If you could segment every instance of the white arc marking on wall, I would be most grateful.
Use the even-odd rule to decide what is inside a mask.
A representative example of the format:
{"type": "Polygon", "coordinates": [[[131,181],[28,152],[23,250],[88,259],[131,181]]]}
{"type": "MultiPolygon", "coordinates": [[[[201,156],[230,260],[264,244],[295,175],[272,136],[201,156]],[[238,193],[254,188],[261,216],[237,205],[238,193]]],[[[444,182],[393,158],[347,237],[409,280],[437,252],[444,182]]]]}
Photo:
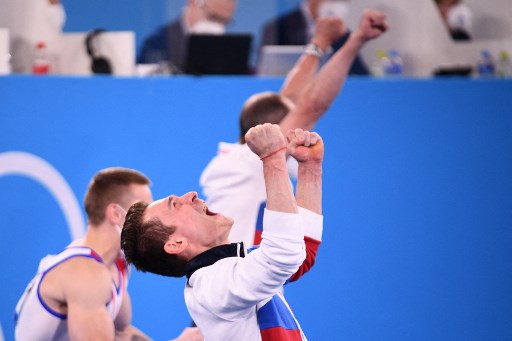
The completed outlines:
{"type": "Polygon", "coordinates": [[[0,153],[0,177],[10,175],[19,175],[28,177],[42,184],[53,196],[56,200],[64,214],[72,240],[83,237],[85,231],[85,227],[82,213],[78,202],[73,192],[67,182],[57,170],[50,164],[43,159],[30,153],[13,151],[0,153]]]}

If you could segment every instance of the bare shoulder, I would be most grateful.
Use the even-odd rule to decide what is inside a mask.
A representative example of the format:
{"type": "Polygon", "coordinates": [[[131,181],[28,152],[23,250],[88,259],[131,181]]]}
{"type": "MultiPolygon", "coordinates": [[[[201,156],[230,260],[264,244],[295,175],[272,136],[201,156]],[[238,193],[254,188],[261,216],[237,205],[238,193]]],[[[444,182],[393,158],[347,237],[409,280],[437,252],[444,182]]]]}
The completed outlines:
{"type": "Polygon", "coordinates": [[[71,299],[80,299],[81,296],[86,297],[91,297],[91,294],[102,301],[108,302],[112,283],[111,276],[106,266],[102,263],[92,258],[79,256],[68,259],[58,265],[49,272],[41,283],[41,293],[43,297],[49,304],[57,307],[65,305],[71,299]]]}
{"type": "Polygon", "coordinates": [[[104,289],[109,294],[112,282],[111,276],[109,271],[105,264],[99,262],[94,259],[86,257],[75,257],[64,262],[61,275],[63,276],[62,280],[66,282],[68,287],[88,291],[92,290],[95,291],[104,289]]]}

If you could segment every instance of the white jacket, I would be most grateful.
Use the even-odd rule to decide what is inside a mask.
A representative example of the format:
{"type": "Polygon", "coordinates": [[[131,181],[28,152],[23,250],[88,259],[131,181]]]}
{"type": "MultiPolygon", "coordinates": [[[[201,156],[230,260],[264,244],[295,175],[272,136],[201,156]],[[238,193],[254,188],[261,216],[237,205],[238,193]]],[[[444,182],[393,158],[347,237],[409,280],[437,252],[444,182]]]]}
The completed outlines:
{"type": "MultiPolygon", "coordinates": [[[[299,268],[306,256],[304,240],[304,234],[305,222],[300,214],[290,214],[265,210],[263,240],[259,248],[248,254],[245,258],[237,257],[231,257],[223,258],[210,265],[204,266],[193,272],[188,281],[185,290],[185,301],[192,318],[208,341],[223,340],[261,340],[260,332],[257,319],[257,305],[264,303],[282,291],[282,286],[299,268]]],[[[317,221],[321,224],[321,215],[317,221]]],[[[307,211],[301,208],[301,212],[307,211]]]]}

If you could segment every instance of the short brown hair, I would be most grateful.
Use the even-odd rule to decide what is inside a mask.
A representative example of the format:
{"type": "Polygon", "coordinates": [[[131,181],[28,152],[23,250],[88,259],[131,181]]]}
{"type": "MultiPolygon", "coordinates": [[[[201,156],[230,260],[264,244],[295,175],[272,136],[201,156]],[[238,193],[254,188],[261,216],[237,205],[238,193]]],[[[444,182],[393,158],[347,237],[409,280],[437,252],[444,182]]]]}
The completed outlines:
{"type": "Polygon", "coordinates": [[[245,135],[249,129],[257,125],[267,123],[278,124],[288,113],[290,109],[282,96],[276,93],[270,92],[265,92],[251,96],[248,100],[247,100],[242,109],[240,116],[240,143],[245,143],[245,135]]]}
{"type": "Polygon", "coordinates": [[[169,237],[177,229],[173,226],[165,226],[159,219],[154,219],[144,222],[143,215],[149,203],[137,202],[131,206],[127,213],[121,235],[121,248],[124,252],[126,260],[134,265],[138,270],[145,272],[149,272],[165,276],[176,277],[180,277],[184,276],[184,269],[186,262],[177,256],[169,254],[164,250],[164,246],[169,237]]]}
{"type": "Polygon", "coordinates": [[[129,186],[132,184],[151,185],[150,181],[144,174],[132,169],[116,167],[100,170],[92,179],[89,184],[84,201],[85,210],[88,216],[88,220],[90,224],[97,225],[101,224],[104,220],[106,207],[111,203],[118,203],[127,206],[133,202],[133,198],[130,197],[130,190],[129,186]]]}

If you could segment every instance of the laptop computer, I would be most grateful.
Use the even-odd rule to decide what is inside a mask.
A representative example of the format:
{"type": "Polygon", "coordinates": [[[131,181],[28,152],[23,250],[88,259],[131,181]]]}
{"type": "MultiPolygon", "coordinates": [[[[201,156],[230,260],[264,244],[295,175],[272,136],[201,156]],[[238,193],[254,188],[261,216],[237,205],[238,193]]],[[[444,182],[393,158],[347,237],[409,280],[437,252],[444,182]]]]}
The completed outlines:
{"type": "Polygon", "coordinates": [[[250,70],[249,65],[249,57],[251,48],[252,38],[252,34],[226,34],[220,35],[192,34],[188,36],[184,67],[185,74],[200,75],[211,75],[215,74],[224,75],[239,75],[248,74],[250,70]]]}
{"type": "Polygon", "coordinates": [[[286,75],[293,67],[300,57],[304,52],[305,46],[299,45],[267,45],[261,47],[259,60],[258,63],[258,75],[286,75]]]}

